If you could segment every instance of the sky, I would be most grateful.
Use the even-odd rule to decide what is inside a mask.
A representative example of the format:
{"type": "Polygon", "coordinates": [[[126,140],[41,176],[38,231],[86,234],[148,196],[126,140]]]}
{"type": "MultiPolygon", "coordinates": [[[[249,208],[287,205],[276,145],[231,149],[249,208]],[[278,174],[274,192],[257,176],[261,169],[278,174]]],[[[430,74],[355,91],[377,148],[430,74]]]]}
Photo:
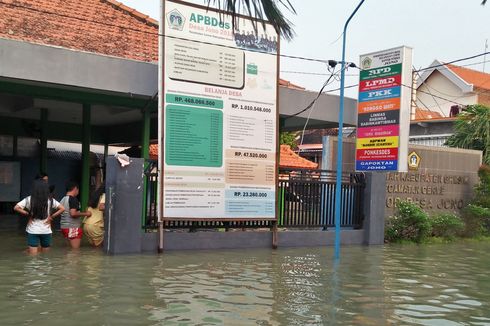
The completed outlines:
{"type": "MultiPolygon", "coordinates": [[[[485,39],[490,44],[490,3],[485,6],[481,6],[481,0],[366,0],[348,27],[346,51],[346,61],[358,63],[361,54],[387,49],[403,45],[414,48],[413,64],[417,69],[430,66],[435,58],[446,62],[485,52],[485,39]]],[[[345,22],[360,0],[290,0],[298,14],[287,14],[293,24],[296,34],[292,42],[281,41],[281,54],[321,59],[341,61],[342,40],[341,35],[345,22]]],[[[327,69],[324,64],[295,59],[281,58],[281,77],[310,90],[319,90],[327,78],[327,69]]],[[[123,3],[159,20],[159,0],[122,0],[123,3]]],[[[358,83],[358,70],[350,69],[346,78],[346,86],[358,83]]],[[[459,63],[465,65],[484,61],[484,56],[459,63]]],[[[345,90],[347,96],[356,97],[356,87],[345,90]]],[[[485,58],[487,62],[485,71],[490,73],[490,54],[485,58]]],[[[337,79],[325,89],[327,90],[339,87],[337,79]]],[[[467,67],[472,69],[483,70],[483,63],[467,67]]],[[[205,0],[192,0],[193,3],[204,4],[205,0]]]]}

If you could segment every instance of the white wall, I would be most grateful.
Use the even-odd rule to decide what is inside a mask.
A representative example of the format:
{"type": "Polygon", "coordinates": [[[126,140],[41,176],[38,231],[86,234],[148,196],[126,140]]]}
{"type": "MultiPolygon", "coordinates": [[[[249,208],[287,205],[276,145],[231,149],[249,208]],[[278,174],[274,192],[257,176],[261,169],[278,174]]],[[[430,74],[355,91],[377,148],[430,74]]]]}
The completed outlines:
{"type": "Polygon", "coordinates": [[[459,87],[458,87],[438,71],[436,69],[429,77],[424,84],[419,87],[417,91],[417,106],[422,109],[428,109],[443,114],[444,117],[449,117],[450,107],[456,103],[464,105],[477,104],[477,95],[474,93],[463,93],[459,87]],[[432,93],[433,97],[428,93],[432,93]],[[450,102],[452,101],[457,103],[450,102]]]}

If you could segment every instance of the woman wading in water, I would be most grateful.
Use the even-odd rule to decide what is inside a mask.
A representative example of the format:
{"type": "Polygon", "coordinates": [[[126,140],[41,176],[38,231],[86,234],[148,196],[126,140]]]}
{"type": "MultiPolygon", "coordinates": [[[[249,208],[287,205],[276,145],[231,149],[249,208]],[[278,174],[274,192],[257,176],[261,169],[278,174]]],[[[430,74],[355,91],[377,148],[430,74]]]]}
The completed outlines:
{"type": "Polygon", "coordinates": [[[88,240],[91,245],[95,247],[98,247],[102,245],[104,236],[104,221],[103,214],[105,207],[105,200],[104,187],[101,186],[94,191],[89,201],[89,206],[88,211],[91,212],[91,216],[85,219],[83,227],[88,240]]]}
{"type": "Polygon", "coordinates": [[[14,210],[20,214],[29,218],[26,229],[27,234],[28,252],[34,255],[40,252],[48,251],[51,245],[52,235],[51,223],[55,217],[59,216],[64,211],[64,207],[57,201],[50,196],[49,185],[43,180],[36,180],[33,184],[31,195],[25,198],[14,206],[14,210]]]}

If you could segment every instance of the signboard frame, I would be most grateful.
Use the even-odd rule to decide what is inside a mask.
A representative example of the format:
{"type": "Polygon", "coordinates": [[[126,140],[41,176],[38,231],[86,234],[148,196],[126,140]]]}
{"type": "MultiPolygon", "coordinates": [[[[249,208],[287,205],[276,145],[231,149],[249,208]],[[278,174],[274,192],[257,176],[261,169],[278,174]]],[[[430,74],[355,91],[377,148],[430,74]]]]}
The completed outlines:
{"type": "MultiPolygon", "coordinates": [[[[278,173],[280,153],[279,148],[279,84],[278,86],[280,67],[280,38],[276,31],[277,48],[275,54],[276,58],[276,74],[275,83],[276,87],[275,98],[275,151],[274,174],[274,217],[267,218],[261,217],[225,217],[221,216],[213,217],[168,217],[164,215],[164,203],[165,205],[164,191],[165,187],[164,182],[165,169],[164,158],[165,145],[164,132],[165,124],[164,95],[165,67],[165,26],[167,22],[165,18],[166,12],[166,3],[169,2],[218,14],[222,17],[232,17],[224,11],[179,0],[161,0],[160,11],[161,23],[159,27],[159,67],[158,88],[159,92],[158,103],[158,128],[159,150],[158,165],[159,175],[158,198],[158,219],[162,228],[163,222],[174,221],[194,221],[196,222],[205,221],[209,222],[230,221],[242,222],[247,221],[269,221],[273,222],[273,246],[275,246],[277,241],[277,224],[279,208],[278,173]]],[[[237,14],[237,19],[242,19],[254,21],[258,30],[260,30],[263,23],[270,25],[268,22],[243,15],[237,14]]],[[[252,50],[242,49],[245,52],[252,50]]],[[[164,235],[160,233],[160,238],[164,235]]],[[[195,82],[197,85],[202,83],[195,82]]]]}
{"type": "Polygon", "coordinates": [[[411,104],[412,84],[412,48],[405,46],[402,46],[360,55],[361,71],[359,81],[358,116],[355,161],[355,170],[361,172],[408,172],[407,162],[411,104]],[[366,165],[365,168],[360,168],[363,162],[370,162],[371,166],[366,165]],[[400,56],[395,56],[398,51],[400,56]]]}

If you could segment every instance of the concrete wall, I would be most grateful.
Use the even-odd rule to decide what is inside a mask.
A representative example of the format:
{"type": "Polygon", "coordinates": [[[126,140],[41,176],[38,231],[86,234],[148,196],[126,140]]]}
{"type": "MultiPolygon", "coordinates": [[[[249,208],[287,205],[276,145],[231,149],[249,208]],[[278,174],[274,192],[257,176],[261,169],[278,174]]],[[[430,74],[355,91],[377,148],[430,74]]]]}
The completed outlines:
{"type": "MultiPolygon", "coordinates": [[[[421,207],[431,213],[439,211],[456,212],[472,198],[474,186],[479,182],[477,173],[482,161],[482,155],[481,151],[442,147],[434,147],[418,145],[409,145],[409,153],[414,151],[422,158],[418,169],[405,173],[391,173],[377,172],[386,178],[386,197],[381,205],[385,207],[385,217],[393,214],[395,202],[404,199],[419,203],[421,207]]],[[[324,165],[330,169],[336,169],[336,161],[337,141],[336,137],[329,137],[326,141],[327,146],[324,152],[324,165]]],[[[354,171],[355,139],[344,139],[344,161],[343,165],[344,171],[354,171]]]]}
{"type": "MultiPolygon", "coordinates": [[[[187,250],[207,250],[230,249],[239,249],[272,248],[272,233],[268,231],[247,231],[225,232],[188,232],[170,231],[164,233],[164,251],[187,250]]],[[[313,230],[289,230],[278,232],[278,248],[295,247],[305,247],[334,246],[335,232],[332,230],[327,231],[313,230]]],[[[364,230],[343,230],[341,233],[341,245],[361,245],[366,244],[364,230]]],[[[142,238],[142,252],[157,252],[158,242],[158,233],[145,233],[142,238]]]]}
{"type": "MultiPolygon", "coordinates": [[[[129,97],[152,97],[157,90],[158,82],[158,64],[131,60],[75,50],[58,47],[4,39],[0,39],[0,62],[9,63],[0,65],[0,78],[25,83],[57,85],[60,89],[67,88],[114,95],[125,95],[129,97]]],[[[337,126],[339,103],[339,96],[323,94],[318,100],[310,117],[309,128],[324,128],[337,126]]],[[[285,116],[294,114],[303,109],[317,96],[316,92],[297,90],[279,86],[279,107],[280,115],[285,116]]],[[[344,124],[354,126],[357,120],[357,100],[346,97],[345,105],[344,124]]],[[[301,130],[309,112],[304,112],[296,117],[283,121],[282,130],[301,130]]],[[[34,103],[38,107],[51,108],[57,104],[51,101],[35,99],[34,103]]],[[[58,103],[67,111],[72,106],[72,112],[79,110],[77,104],[58,103]]],[[[129,113],[119,113],[127,116],[126,122],[139,120],[140,116],[129,113]]],[[[112,115],[103,112],[105,120],[109,119],[112,115]]],[[[99,121],[101,117],[93,115],[94,122],[99,121]]]]}
{"type": "Polygon", "coordinates": [[[17,79],[78,87],[96,90],[148,96],[153,96],[157,88],[158,81],[156,64],[107,56],[52,46],[41,45],[25,42],[4,39],[0,39],[0,62],[9,63],[0,65],[0,77],[17,79]]]}
{"type": "MultiPolygon", "coordinates": [[[[143,159],[131,159],[131,165],[122,168],[114,158],[109,158],[107,165],[107,173],[106,190],[107,194],[106,210],[104,251],[109,254],[119,254],[149,252],[157,252],[159,237],[158,232],[144,233],[141,227],[142,187],[143,159]]],[[[226,232],[208,231],[189,232],[185,230],[165,230],[163,234],[163,250],[195,250],[268,248],[272,247],[273,236],[271,231],[266,229],[261,230],[233,231],[226,232]]],[[[375,245],[383,243],[384,225],[383,206],[378,203],[385,188],[385,179],[379,175],[367,174],[367,183],[364,196],[372,203],[364,206],[363,214],[364,218],[363,224],[364,228],[359,230],[345,229],[341,230],[341,245],[375,245]]],[[[313,230],[301,230],[289,229],[278,231],[278,247],[296,247],[329,246],[334,244],[335,234],[333,230],[324,231],[319,229],[313,230]]]]}
{"type": "Polygon", "coordinates": [[[422,136],[435,135],[454,134],[454,121],[450,120],[448,121],[444,121],[422,122],[417,123],[413,122],[410,124],[410,136],[422,136]]]}
{"type": "MultiPolygon", "coordinates": [[[[281,130],[302,130],[306,119],[309,115],[310,120],[308,124],[308,129],[316,129],[332,127],[337,127],[339,107],[339,96],[334,95],[322,94],[316,103],[314,109],[301,113],[294,119],[287,119],[281,126],[281,130]],[[302,118],[302,123],[294,123],[297,118],[302,118]],[[331,123],[324,123],[327,121],[331,123]]],[[[279,87],[279,96],[280,114],[284,116],[293,115],[307,107],[317,95],[317,92],[290,89],[283,87],[279,87]]],[[[357,122],[357,99],[345,98],[344,124],[347,126],[355,126],[357,122]]]]}

